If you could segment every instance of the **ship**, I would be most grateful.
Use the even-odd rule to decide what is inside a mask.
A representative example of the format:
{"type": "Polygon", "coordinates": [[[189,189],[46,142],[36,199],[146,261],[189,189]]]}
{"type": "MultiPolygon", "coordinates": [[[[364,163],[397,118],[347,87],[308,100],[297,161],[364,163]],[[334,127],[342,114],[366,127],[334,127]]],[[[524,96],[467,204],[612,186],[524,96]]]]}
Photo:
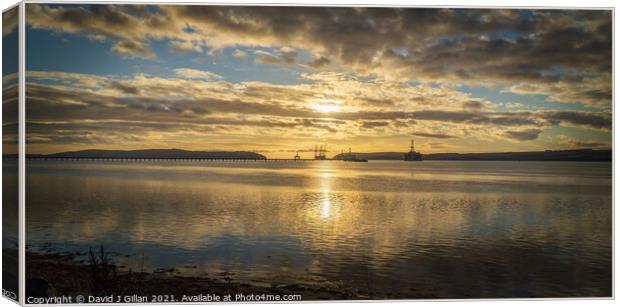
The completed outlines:
{"type": "Polygon", "coordinates": [[[415,150],[415,146],[413,138],[411,141],[410,151],[404,154],[404,161],[422,161],[423,159],[422,155],[420,152],[416,152],[415,150]]]}
{"type": "Polygon", "coordinates": [[[354,154],[351,152],[351,148],[349,148],[349,153],[343,156],[342,160],[348,162],[368,162],[368,160],[367,159],[359,158],[354,154]]]}

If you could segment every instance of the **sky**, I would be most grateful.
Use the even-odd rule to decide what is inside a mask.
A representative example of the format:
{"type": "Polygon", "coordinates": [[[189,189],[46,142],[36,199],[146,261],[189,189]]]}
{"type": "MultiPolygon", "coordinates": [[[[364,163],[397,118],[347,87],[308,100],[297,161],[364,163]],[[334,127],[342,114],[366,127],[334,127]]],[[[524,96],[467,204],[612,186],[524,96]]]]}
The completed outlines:
{"type": "Polygon", "coordinates": [[[19,50],[18,45],[19,41],[18,32],[16,31],[18,8],[13,8],[3,12],[3,21],[2,68],[2,123],[3,127],[2,134],[2,150],[3,154],[18,154],[18,99],[18,81],[17,76],[19,60],[19,50]]]}
{"type": "MultiPolygon", "coordinates": [[[[193,6],[183,5],[68,5],[26,4],[26,98],[28,154],[99,148],[104,149],[178,148],[190,150],[252,150],[274,158],[291,158],[298,151],[303,158],[311,158],[314,145],[326,145],[329,157],[349,148],[356,152],[407,151],[412,137],[421,153],[521,151],[611,147],[612,67],[611,11],[589,10],[525,10],[418,8],[193,6]]],[[[3,27],[3,39],[11,34],[15,27],[3,27]]]]}

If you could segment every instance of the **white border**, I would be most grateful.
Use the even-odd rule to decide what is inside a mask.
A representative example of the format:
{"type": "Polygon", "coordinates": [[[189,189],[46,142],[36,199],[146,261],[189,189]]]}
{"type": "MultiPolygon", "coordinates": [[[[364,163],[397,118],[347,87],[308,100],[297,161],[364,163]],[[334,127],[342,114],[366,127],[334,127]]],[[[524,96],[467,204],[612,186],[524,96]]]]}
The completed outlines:
{"type": "Polygon", "coordinates": [[[25,6],[22,1],[19,5],[19,67],[18,77],[19,103],[19,157],[19,221],[19,261],[18,276],[19,282],[18,297],[20,304],[24,305],[25,301],[25,247],[26,243],[25,230],[25,152],[26,149],[25,144],[25,76],[25,6]]]}
{"type": "Polygon", "coordinates": [[[2,8],[2,13],[3,13],[14,8],[15,7],[16,7],[21,4],[21,2],[17,2],[19,3],[16,3],[3,9],[2,8]]]}
{"type": "MultiPolygon", "coordinates": [[[[83,4],[149,4],[156,3],[160,5],[208,5],[221,6],[225,5],[242,6],[305,6],[314,7],[319,6],[342,7],[362,6],[366,7],[451,8],[515,9],[547,9],[612,10],[612,74],[612,116],[615,112],[615,77],[616,73],[615,60],[616,53],[615,42],[616,29],[615,14],[615,2],[596,0],[585,1],[581,0],[541,0],[537,1],[527,0],[510,0],[515,4],[497,5],[497,1],[489,0],[460,0],[458,5],[454,5],[454,0],[392,0],[388,3],[364,3],[348,0],[341,0],[336,3],[325,3],[326,0],[304,0],[304,2],[288,2],[268,0],[223,0],[219,2],[209,1],[191,2],[170,0],[132,1],[54,1],[24,0],[2,10],[3,12],[19,5],[19,147],[19,247],[20,251],[19,268],[19,295],[20,305],[25,305],[25,287],[25,136],[25,3],[83,4]],[[433,2],[434,5],[423,4],[433,2]]],[[[309,301],[295,302],[294,304],[313,304],[351,303],[355,305],[362,303],[370,303],[382,305],[386,303],[406,304],[413,302],[441,304],[447,302],[460,302],[464,304],[476,304],[481,302],[498,303],[503,305],[514,304],[541,304],[556,301],[567,305],[581,306],[585,300],[594,305],[613,303],[616,291],[615,274],[615,262],[616,258],[615,247],[615,216],[617,212],[615,208],[615,188],[620,186],[615,180],[616,160],[620,155],[615,152],[615,116],[613,116],[612,129],[612,169],[613,190],[612,223],[612,298],[537,298],[533,299],[523,298],[499,299],[443,299],[360,301],[356,300],[348,301],[309,301]]],[[[210,305],[203,303],[184,303],[182,304],[164,304],[167,305],[210,305]]],[[[1,0],[4,7],[11,0],[1,0]]],[[[126,306],[128,304],[103,304],[107,306],[116,305],[126,306]]],[[[130,305],[147,305],[155,303],[143,304],[134,303],[130,305]]],[[[238,303],[216,303],[220,304],[240,304],[238,303]]],[[[95,304],[73,304],[77,305],[97,305],[95,304]]],[[[268,303],[255,303],[260,306],[268,303]]]]}

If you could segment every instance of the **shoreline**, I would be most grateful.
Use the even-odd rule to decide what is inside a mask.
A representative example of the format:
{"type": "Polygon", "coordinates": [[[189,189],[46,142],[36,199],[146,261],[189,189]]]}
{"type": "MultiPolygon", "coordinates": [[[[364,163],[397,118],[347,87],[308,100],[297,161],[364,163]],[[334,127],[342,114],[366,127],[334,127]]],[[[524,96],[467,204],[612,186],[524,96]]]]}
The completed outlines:
{"type": "MultiPolygon", "coordinates": [[[[84,255],[80,253],[44,253],[27,251],[26,260],[28,269],[26,273],[28,297],[46,298],[64,296],[79,296],[114,297],[153,296],[170,295],[179,300],[185,296],[192,297],[200,302],[206,302],[201,300],[209,295],[218,296],[234,295],[282,296],[301,295],[301,301],[316,300],[358,300],[387,299],[391,297],[370,296],[345,289],[332,288],[299,284],[260,286],[240,281],[234,280],[234,273],[226,272],[204,276],[196,276],[178,275],[174,269],[159,269],[152,272],[137,272],[119,267],[104,255],[97,255],[89,260],[77,260],[76,256],[84,255]]],[[[192,300],[179,302],[197,302],[192,300]]]]}
{"type": "MultiPolygon", "coordinates": [[[[189,151],[177,149],[148,149],[128,151],[120,150],[113,150],[90,149],[78,151],[47,154],[26,154],[26,160],[72,160],[135,161],[178,160],[201,161],[320,161],[328,160],[339,161],[346,160],[347,155],[354,155],[356,159],[384,161],[403,161],[406,152],[358,152],[337,154],[330,158],[319,159],[315,158],[285,157],[268,157],[257,152],[239,151],[189,151]]],[[[545,150],[531,151],[483,152],[469,152],[457,153],[453,152],[421,154],[421,160],[444,161],[504,161],[527,162],[549,162],[553,161],[576,162],[612,162],[612,150],[604,148],[600,149],[583,148],[579,149],[545,150]]],[[[3,159],[11,158],[16,159],[18,155],[12,154],[4,154],[3,159]]]]}

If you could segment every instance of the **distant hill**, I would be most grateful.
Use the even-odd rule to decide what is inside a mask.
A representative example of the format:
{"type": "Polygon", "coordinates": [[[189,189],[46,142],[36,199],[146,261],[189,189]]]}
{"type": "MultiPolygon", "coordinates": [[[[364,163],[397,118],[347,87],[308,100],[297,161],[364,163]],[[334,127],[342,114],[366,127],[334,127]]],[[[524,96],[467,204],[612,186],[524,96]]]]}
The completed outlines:
{"type": "MultiPolygon", "coordinates": [[[[611,161],[612,157],[612,150],[578,149],[576,150],[569,150],[521,152],[474,153],[447,153],[423,154],[423,160],[458,160],[481,161],[611,161]]],[[[403,160],[405,153],[393,152],[375,152],[373,153],[353,153],[357,158],[372,160],[403,160]]],[[[342,154],[338,154],[333,159],[342,159],[342,154]]]]}
{"type": "Polygon", "coordinates": [[[28,155],[28,157],[46,158],[139,158],[162,159],[170,159],[174,158],[181,159],[246,159],[259,160],[266,159],[266,157],[258,153],[242,151],[190,151],[178,149],[146,149],[144,150],[131,150],[127,151],[121,150],[87,150],[57,153],[45,155],[28,155]]]}

